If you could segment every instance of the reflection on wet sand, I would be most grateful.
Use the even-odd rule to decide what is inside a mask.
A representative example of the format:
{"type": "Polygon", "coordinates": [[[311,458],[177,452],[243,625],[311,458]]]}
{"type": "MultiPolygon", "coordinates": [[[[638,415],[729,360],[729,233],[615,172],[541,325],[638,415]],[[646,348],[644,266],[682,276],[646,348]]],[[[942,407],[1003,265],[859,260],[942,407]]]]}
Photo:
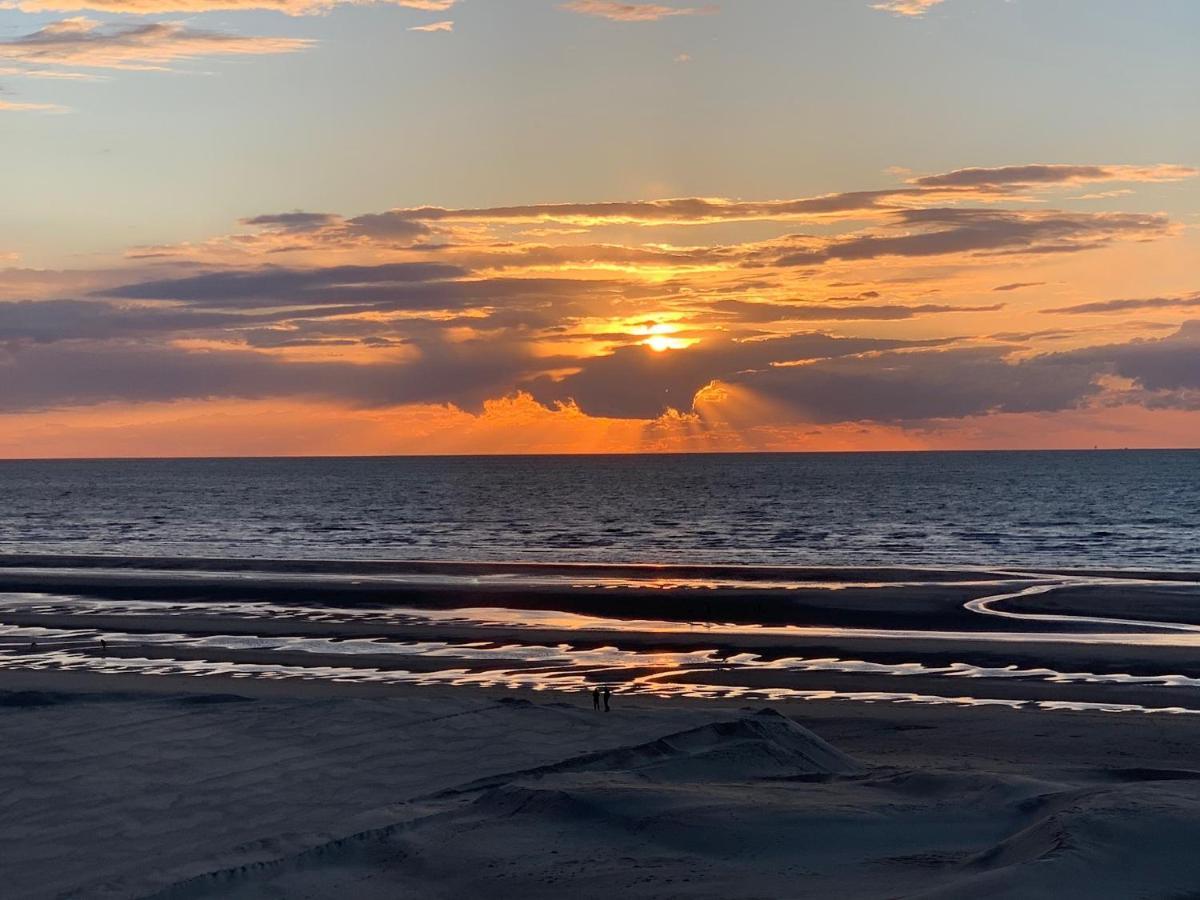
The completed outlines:
{"type": "MultiPolygon", "coordinates": [[[[625,693],[747,700],[820,699],[1135,711],[1200,712],[1200,670],[1175,665],[1178,656],[1156,656],[1200,645],[1200,624],[1120,617],[1021,611],[1022,601],[1077,589],[1110,587],[1128,594],[1135,613],[1140,589],[1150,585],[1194,592],[1200,584],[1178,577],[987,572],[956,573],[957,582],[984,589],[960,607],[1007,630],[956,630],[913,628],[759,624],[616,617],[560,609],[475,606],[424,608],[416,605],[330,606],[254,599],[254,572],[237,572],[248,599],[155,599],[119,597],[57,592],[0,594],[0,669],[85,671],[103,674],[318,680],[365,684],[432,684],[578,692],[598,683],[619,684],[625,693]],[[839,642],[852,648],[855,641],[891,648],[858,658],[828,651],[839,642]],[[1076,667],[1088,647],[1104,652],[1104,666],[1076,667]],[[1121,654],[1136,652],[1138,664],[1120,667],[1121,654]]],[[[646,577],[505,572],[495,574],[289,575],[298,585],[376,582],[398,577],[409,587],[424,579],[444,590],[446,585],[503,581],[509,589],[554,584],[559,588],[624,589],[691,592],[716,586],[736,596],[798,587],[829,591],[904,588],[919,598],[924,583],[911,577],[890,581],[872,577],[789,580],[779,577],[646,577]]],[[[176,584],[209,574],[170,573],[176,584]]]]}
{"type": "MultiPolygon", "coordinates": [[[[84,671],[105,675],[119,675],[257,678],[268,680],[323,680],[346,683],[441,685],[565,692],[586,692],[596,683],[619,683],[621,692],[666,697],[774,702],[789,700],[834,700],[970,706],[1002,706],[1014,709],[1031,708],[1200,715],[1200,710],[1179,706],[1149,706],[1142,704],[1076,701],[1037,701],[957,695],[935,695],[896,691],[801,690],[782,687],[767,688],[672,682],[651,674],[631,677],[625,668],[609,666],[588,672],[581,664],[578,671],[514,671],[494,670],[479,672],[450,668],[441,671],[420,673],[345,666],[307,666],[140,659],[106,660],[71,652],[55,651],[32,658],[0,658],[0,670],[11,668],[38,670],[84,671]]],[[[840,666],[831,660],[833,671],[857,671],[852,662],[840,666]]],[[[1056,672],[1054,680],[1071,680],[1056,672]]],[[[820,667],[805,666],[814,671],[820,667]]]]}

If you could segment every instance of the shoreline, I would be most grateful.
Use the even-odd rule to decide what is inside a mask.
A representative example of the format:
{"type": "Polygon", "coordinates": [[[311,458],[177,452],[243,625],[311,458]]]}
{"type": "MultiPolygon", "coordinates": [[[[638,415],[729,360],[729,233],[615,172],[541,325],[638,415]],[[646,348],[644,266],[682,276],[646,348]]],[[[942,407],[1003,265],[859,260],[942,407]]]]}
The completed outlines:
{"type": "Polygon", "coordinates": [[[1150,580],[1200,580],[1200,569],[1117,567],[1055,567],[997,564],[830,565],[754,563],[659,563],[598,561],[468,560],[369,558],[359,559],[303,557],[298,558],[113,554],[80,554],[0,552],[0,572],[10,568],[65,569],[142,569],[166,571],[325,574],[457,575],[518,574],[608,575],[617,576],[680,578],[747,578],[805,580],[890,581],[919,578],[954,581],[970,580],[984,574],[1006,577],[1015,575],[1144,578],[1150,580]]]}
{"type": "MultiPolygon", "coordinates": [[[[952,570],[887,581],[874,569],[799,570],[804,577],[782,584],[775,569],[736,582],[665,579],[623,566],[619,577],[560,577],[564,569],[522,566],[495,573],[485,562],[443,568],[427,563],[386,563],[393,574],[365,573],[349,562],[334,573],[313,572],[310,560],[296,563],[303,571],[259,572],[248,563],[174,560],[165,569],[145,558],[127,558],[127,568],[114,568],[91,556],[83,566],[28,567],[29,557],[0,559],[0,687],[7,674],[30,669],[135,673],[144,678],[236,676],[267,680],[325,679],[334,682],[504,684],[542,690],[582,690],[595,683],[620,683],[641,694],[676,693],[716,696],[792,697],[826,692],[861,697],[969,698],[976,702],[1108,704],[1127,707],[1200,709],[1200,582],[1090,576],[1055,577],[984,570],[952,570]],[[1140,618],[1100,619],[1096,613],[1140,618]]],[[[672,568],[691,577],[709,570],[672,568]]]]}

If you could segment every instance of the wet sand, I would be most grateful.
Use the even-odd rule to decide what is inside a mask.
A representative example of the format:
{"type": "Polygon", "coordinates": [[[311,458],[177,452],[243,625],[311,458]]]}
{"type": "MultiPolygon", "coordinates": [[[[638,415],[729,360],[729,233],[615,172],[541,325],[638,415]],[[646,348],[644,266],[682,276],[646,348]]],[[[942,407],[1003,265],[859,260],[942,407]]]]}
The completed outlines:
{"type": "Polygon", "coordinates": [[[1200,580],[1183,573],[985,571],[345,563],[0,557],[0,829],[6,897],[355,898],[498,896],[547,897],[1064,897],[1186,896],[1200,892],[1200,763],[1200,580]],[[593,712],[587,692],[601,682],[618,686],[612,713],[593,712]]]}
{"type": "Polygon", "coordinates": [[[372,577],[364,573],[298,573],[285,578],[271,571],[240,574],[206,570],[170,571],[71,569],[21,569],[0,567],[0,592],[39,592],[80,595],[99,599],[197,603],[252,601],[302,604],[326,609],[416,607],[425,609],[488,608],[561,611],[606,617],[653,618],[674,621],[716,621],[747,624],[823,624],[835,627],[911,627],[919,625],[967,629],[991,627],[988,622],[963,611],[965,601],[989,594],[989,585],[971,583],[967,573],[948,573],[952,580],[942,583],[940,573],[830,572],[824,580],[834,586],[806,584],[817,579],[813,571],[797,572],[798,579],[786,587],[763,584],[757,573],[747,584],[729,585],[717,580],[713,572],[701,577],[640,573],[647,581],[626,581],[627,575],[594,567],[569,574],[538,568],[521,581],[486,580],[444,572],[437,581],[417,579],[414,573],[372,577]],[[915,584],[888,581],[889,574],[919,579],[915,584]]]}
{"type": "Polygon", "coordinates": [[[1133,617],[1146,621],[1200,625],[1200,608],[1194,584],[1160,585],[1141,585],[1136,591],[1122,590],[1120,585],[1081,586],[1066,592],[1053,592],[1023,599],[1020,603],[1001,602],[997,608],[1037,614],[1058,614],[1101,617],[1133,617]]]}
{"type": "Polygon", "coordinates": [[[0,671],[35,669],[267,678],[523,687],[578,693],[601,681],[619,683],[640,693],[775,700],[826,691],[847,695],[919,695],[933,703],[941,699],[1181,708],[1200,713],[1200,625],[1188,623],[1200,607],[1200,584],[1173,573],[1048,574],[998,570],[758,568],[404,563],[338,563],[275,561],[0,557],[0,671]]]}

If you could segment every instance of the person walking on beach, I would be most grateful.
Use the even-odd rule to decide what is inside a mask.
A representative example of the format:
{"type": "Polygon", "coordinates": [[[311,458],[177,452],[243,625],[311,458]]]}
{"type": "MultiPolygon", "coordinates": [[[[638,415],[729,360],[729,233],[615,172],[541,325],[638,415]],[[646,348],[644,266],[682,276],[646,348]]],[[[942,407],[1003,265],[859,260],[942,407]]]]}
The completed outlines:
{"type": "Polygon", "coordinates": [[[603,700],[604,710],[606,713],[610,711],[610,704],[611,690],[609,686],[605,685],[603,689],[603,700]]]}
{"type": "Polygon", "coordinates": [[[592,691],[593,710],[599,711],[601,694],[599,686],[595,686],[592,691]]]}

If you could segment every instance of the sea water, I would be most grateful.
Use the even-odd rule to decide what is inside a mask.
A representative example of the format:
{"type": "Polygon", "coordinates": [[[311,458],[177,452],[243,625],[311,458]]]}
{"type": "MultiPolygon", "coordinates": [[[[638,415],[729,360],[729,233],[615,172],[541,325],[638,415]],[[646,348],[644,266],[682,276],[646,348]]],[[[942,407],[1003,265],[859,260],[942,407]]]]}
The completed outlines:
{"type": "Polygon", "coordinates": [[[834,565],[1112,566],[1146,568],[1196,568],[1200,536],[1200,451],[1100,451],[1096,452],[980,452],[797,454],[34,461],[0,462],[0,553],[28,552],[283,558],[589,561],[834,565]]]}

